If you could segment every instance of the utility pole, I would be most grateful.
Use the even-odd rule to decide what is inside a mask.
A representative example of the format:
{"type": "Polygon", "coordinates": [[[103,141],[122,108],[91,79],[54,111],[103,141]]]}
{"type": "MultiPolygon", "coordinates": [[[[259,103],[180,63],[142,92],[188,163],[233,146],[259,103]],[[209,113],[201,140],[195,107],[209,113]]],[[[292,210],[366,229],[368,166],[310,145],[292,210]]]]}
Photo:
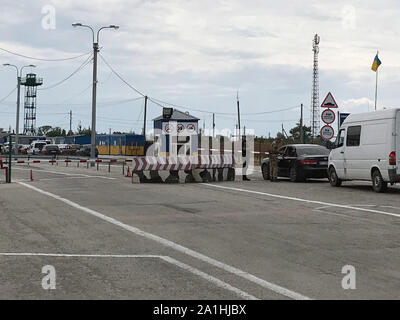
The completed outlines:
{"type": "Polygon", "coordinates": [[[215,135],[215,113],[213,113],[213,138],[215,135]]]}
{"type": "Polygon", "coordinates": [[[239,131],[238,134],[240,140],[240,133],[241,129],[240,120],[240,106],[239,101],[238,90],[237,92],[237,106],[238,122],[238,129],[239,131]]]}
{"type": "Polygon", "coordinates": [[[144,113],[144,117],[143,132],[144,138],[146,142],[146,129],[147,113],[147,102],[148,98],[149,97],[145,96],[144,113]]]}
{"type": "MultiPolygon", "coordinates": [[[[16,129],[15,148],[15,154],[18,154],[19,133],[19,126],[20,108],[20,94],[21,80],[21,76],[20,74],[17,78],[17,102],[16,121],[16,129]]],[[[11,183],[11,179],[10,177],[10,181],[11,183]]],[[[11,144],[10,147],[11,149],[11,144]]],[[[10,165],[9,167],[11,167],[10,165]]]]}
{"type": "Polygon", "coordinates": [[[114,25],[99,28],[97,32],[97,37],[95,41],[95,31],[91,26],[80,23],[73,23],[72,26],[75,27],[83,27],[88,28],[92,31],[93,49],[93,73],[92,96],[92,117],[91,140],[91,147],[90,158],[95,159],[96,151],[95,153],[96,147],[96,104],[97,82],[97,58],[99,50],[99,34],[101,30],[109,28],[116,29],[120,28],[118,26],[114,25]]]}
{"type": "Polygon", "coordinates": [[[69,113],[70,119],[69,130],[69,134],[72,134],[72,111],[71,109],[69,113]]]}
{"type": "Polygon", "coordinates": [[[301,103],[301,109],[300,126],[300,140],[303,145],[304,143],[304,139],[303,122],[303,103],[301,103]]]}
{"type": "Polygon", "coordinates": [[[91,159],[95,159],[96,140],[96,111],[97,89],[97,62],[98,46],[98,42],[94,42],[93,45],[93,74],[92,95],[92,122],[91,143],[91,148],[90,157],[91,159]]]}

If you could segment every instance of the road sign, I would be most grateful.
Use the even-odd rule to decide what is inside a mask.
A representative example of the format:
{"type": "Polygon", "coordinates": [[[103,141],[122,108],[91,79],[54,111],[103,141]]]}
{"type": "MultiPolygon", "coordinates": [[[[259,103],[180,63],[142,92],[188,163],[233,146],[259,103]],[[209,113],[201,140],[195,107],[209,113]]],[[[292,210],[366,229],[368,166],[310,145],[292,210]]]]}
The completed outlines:
{"type": "Polygon", "coordinates": [[[325,140],[330,140],[332,139],[334,135],[334,131],[333,127],[329,126],[330,125],[326,125],[322,127],[320,131],[321,138],[325,140]]]}
{"type": "Polygon", "coordinates": [[[340,127],[342,125],[344,121],[350,114],[351,113],[341,113],[339,114],[340,120],[339,118],[340,123],[340,127]]]}
{"type": "Polygon", "coordinates": [[[335,112],[333,110],[329,109],[326,109],[322,112],[321,117],[322,121],[326,124],[330,124],[334,122],[335,120],[335,112]]]}
{"type": "Polygon", "coordinates": [[[338,105],[337,105],[335,100],[332,95],[330,91],[325,98],[322,104],[321,105],[322,108],[338,108],[338,105]]]}

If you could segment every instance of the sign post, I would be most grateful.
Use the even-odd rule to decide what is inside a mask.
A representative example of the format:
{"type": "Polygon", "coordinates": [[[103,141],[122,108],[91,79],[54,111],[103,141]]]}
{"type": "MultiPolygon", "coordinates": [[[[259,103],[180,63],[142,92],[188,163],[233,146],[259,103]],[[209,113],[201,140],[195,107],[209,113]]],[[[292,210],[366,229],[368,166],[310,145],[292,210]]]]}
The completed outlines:
{"type": "Polygon", "coordinates": [[[320,133],[320,135],[323,140],[327,141],[331,140],[334,136],[334,128],[329,124],[331,124],[335,121],[336,117],[335,112],[330,109],[334,108],[338,108],[338,106],[331,92],[328,92],[327,96],[326,96],[321,105],[321,108],[327,108],[321,113],[321,117],[322,121],[326,124],[321,128],[320,133]]]}
{"type": "Polygon", "coordinates": [[[336,102],[331,93],[330,91],[325,98],[322,104],[321,105],[322,108],[338,108],[338,106],[336,102]]]}
{"type": "Polygon", "coordinates": [[[320,133],[322,139],[327,141],[332,139],[334,135],[334,131],[333,127],[329,126],[330,125],[326,125],[322,127],[320,133]]]}
{"type": "Polygon", "coordinates": [[[335,112],[333,110],[329,109],[325,109],[321,114],[321,117],[322,121],[326,124],[332,124],[335,120],[335,112]]]}
{"type": "MultiPolygon", "coordinates": [[[[9,153],[8,170],[8,181],[6,182],[11,183],[11,169],[12,153],[12,137],[10,134],[9,139],[9,153]]],[[[18,146],[17,147],[18,149],[18,146]]]]}

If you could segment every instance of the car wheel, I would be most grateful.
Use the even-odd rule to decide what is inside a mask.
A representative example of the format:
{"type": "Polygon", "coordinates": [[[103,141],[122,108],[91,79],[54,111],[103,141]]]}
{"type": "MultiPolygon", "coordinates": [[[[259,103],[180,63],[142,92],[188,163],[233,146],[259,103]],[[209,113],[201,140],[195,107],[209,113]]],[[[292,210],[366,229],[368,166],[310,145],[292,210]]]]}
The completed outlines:
{"type": "Polygon", "coordinates": [[[372,180],[373,190],[378,193],[385,192],[387,188],[387,182],[384,181],[381,175],[379,170],[374,170],[374,171],[372,174],[372,180]]]}
{"type": "Polygon", "coordinates": [[[293,182],[298,182],[306,180],[304,178],[299,171],[298,167],[296,165],[292,165],[290,168],[289,175],[290,181],[293,182]]]}
{"type": "Polygon", "coordinates": [[[342,183],[342,180],[338,178],[336,171],[334,167],[331,167],[329,170],[329,181],[331,185],[332,186],[336,187],[340,187],[342,183]]]}
{"type": "Polygon", "coordinates": [[[264,163],[262,166],[262,175],[264,180],[269,180],[270,178],[269,164],[264,163]]]}

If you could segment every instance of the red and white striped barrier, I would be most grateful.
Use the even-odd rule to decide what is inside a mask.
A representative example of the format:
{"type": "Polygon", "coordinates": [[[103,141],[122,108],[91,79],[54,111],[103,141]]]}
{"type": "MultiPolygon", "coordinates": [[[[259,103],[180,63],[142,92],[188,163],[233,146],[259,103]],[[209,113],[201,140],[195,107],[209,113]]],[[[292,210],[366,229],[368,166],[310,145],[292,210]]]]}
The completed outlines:
{"type": "Polygon", "coordinates": [[[163,170],[161,171],[180,170],[188,170],[192,169],[192,164],[191,157],[153,157],[147,156],[149,157],[134,157],[132,164],[132,168],[134,171],[163,170]]]}
{"type": "Polygon", "coordinates": [[[209,169],[224,168],[233,167],[234,163],[231,155],[202,155],[200,156],[160,157],[153,157],[149,156],[145,157],[137,157],[133,158],[132,167],[133,171],[166,170],[180,170],[203,169],[209,169]]]}

